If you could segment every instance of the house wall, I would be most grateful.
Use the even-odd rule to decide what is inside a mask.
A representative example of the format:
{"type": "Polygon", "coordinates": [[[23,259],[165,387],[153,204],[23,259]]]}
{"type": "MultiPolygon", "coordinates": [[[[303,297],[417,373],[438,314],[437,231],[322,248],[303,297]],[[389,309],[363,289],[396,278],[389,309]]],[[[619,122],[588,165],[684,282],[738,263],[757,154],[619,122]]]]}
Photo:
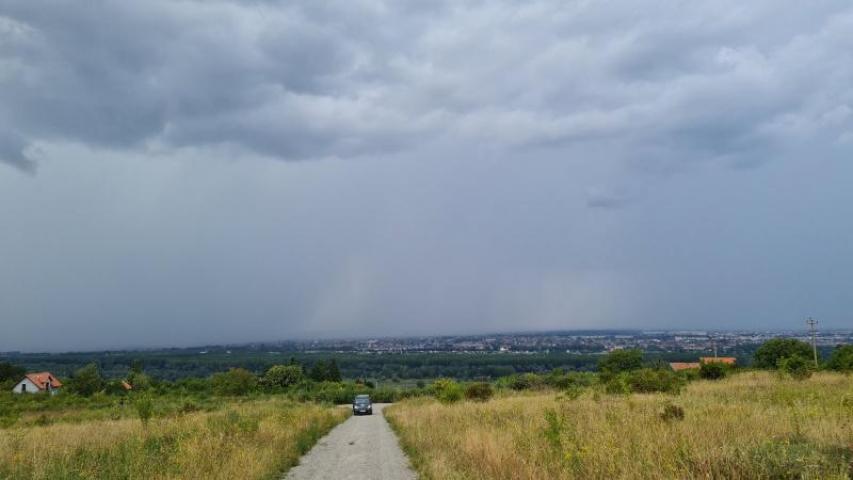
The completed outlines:
{"type": "Polygon", "coordinates": [[[37,393],[41,390],[31,381],[27,377],[13,387],[13,392],[18,394],[23,393],[37,393]],[[26,389],[24,392],[22,385],[26,385],[26,389]]]}

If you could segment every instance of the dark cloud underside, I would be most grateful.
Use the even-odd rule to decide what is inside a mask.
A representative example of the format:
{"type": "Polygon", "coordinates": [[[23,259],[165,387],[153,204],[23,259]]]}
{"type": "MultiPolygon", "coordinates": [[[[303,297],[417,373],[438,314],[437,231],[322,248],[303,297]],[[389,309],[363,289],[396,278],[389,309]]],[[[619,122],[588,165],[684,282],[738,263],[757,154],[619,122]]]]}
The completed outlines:
{"type": "Polygon", "coordinates": [[[823,313],[829,323],[845,324],[843,285],[849,285],[851,179],[853,144],[853,8],[847,0],[787,1],[474,1],[440,2],[357,0],[322,2],[232,1],[0,1],[0,162],[13,168],[0,168],[0,349],[37,348],[44,329],[67,330],[72,343],[83,345],[173,343],[318,334],[393,333],[533,327],[777,325],[779,316],[823,313]]]}

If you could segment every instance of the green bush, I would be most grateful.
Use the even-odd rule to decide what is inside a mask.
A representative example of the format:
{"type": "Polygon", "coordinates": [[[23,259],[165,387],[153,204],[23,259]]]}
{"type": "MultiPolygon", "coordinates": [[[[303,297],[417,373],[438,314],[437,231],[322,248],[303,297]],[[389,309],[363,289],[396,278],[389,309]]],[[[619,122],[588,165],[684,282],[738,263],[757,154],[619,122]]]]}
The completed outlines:
{"type": "Polygon", "coordinates": [[[488,401],[493,396],[494,392],[490,383],[475,383],[467,386],[464,394],[466,399],[477,401],[488,401]]]}
{"type": "Polygon", "coordinates": [[[562,390],[577,387],[589,387],[596,383],[596,377],[594,373],[590,372],[565,372],[561,369],[555,369],[544,378],[545,383],[550,386],[562,390]]]}
{"type": "Polygon", "coordinates": [[[105,387],[105,383],[97,364],[93,362],[77,370],[68,383],[67,389],[72,392],[84,396],[90,396],[100,391],[105,387]]]}
{"type": "Polygon", "coordinates": [[[514,374],[500,379],[499,385],[507,387],[516,390],[525,390],[542,388],[546,383],[542,376],[534,373],[525,373],[523,374],[514,374]]]}
{"type": "Polygon", "coordinates": [[[812,375],[814,368],[813,361],[805,357],[798,355],[779,359],[778,369],[781,374],[789,376],[796,380],[803,380],[808,379],[812,375]]]}
{"type": "Polygon", "coordinates": [[[434,394],[438,400],[444,403],[453,403],[463,399],[463,391],[460,385],[454,380],[446,378],[441,378],[432,383],[432,389],[434,394]]]}
{"type": "Polygon", "coordinates": [[[232,368],[229,371],[215,374],[211,377],[210,382],[215,393],[222,395],[245,395],[251,393],[257,387],[258,381],[257,377],[246,369],[238,368],[232,368]]]}
{"type": "Polygon", "coordinates": [[[725,364],[721,362],[702,362],[698,373],[700,378],[710,380],[717,380],[725,378],[728,373],[729,367],[725,364]]]}
{"type": "Polygon", "coordinates": [[[598,369],[603,380],[606,382],[623,372],[627,372],[641,369],[643,366],[643,354],[641,350],[637,349],[627,349],[625,350],[616,350],[606,355],[599,360],[598,365],[598,369]]]}
{"type": "Polygon", "coordinates": [[[623,373],[627,385],[631,392],[644,393],[660,392],[677,394],[683,385],[683,379],[673,372],[665,369],[658,369],[645,368],[623,373]]]}
{"type": "Polygon", "coordinates": [[[627,372],[619,375],[611,377],[604,382],[605,393],[617,395],[626,395],[631,393],[631,388],[627,381],[627,372]]]}
{"type": "Polygon", "coordinates": [[[753,366],[757,368],[768,369],[774,369],[778,368],[780,360],[795,356],[800,356],[808,359],[813,354],[811,345],[795,339],[779,339],[771,339],[761,345],[756,351],[753,357],[753,366]]]}
{"type": "Polygon", "coordinates": [[[141,422],[146,426],[153,415],[154,407],[153,401],[149,395],[140,395],[134,401],[134,407],[141,422]]]}
{"type": "Polygon", "coordinates": [[[853,345],[843,345],[835,348],[832,353],[830,359],[827,364],[827,369],[843,372],[853,372],[853,345]]]}
{"type": "Polygon", "coordinates": [[[544,416],[546,423],[546,427],[543,434],[550,446],[555,450],[560,450],[562,446],[561,433],[564,426],[563,418],[553,409],[545,409],[544,416]]]}
{"type": "Polygon", "coordinates": [[[288,388],[301,382],[304,378],[302,367],[298,365],[276,365],[269,368],[261,380],[264,386],[271,388],[288,388]]]}

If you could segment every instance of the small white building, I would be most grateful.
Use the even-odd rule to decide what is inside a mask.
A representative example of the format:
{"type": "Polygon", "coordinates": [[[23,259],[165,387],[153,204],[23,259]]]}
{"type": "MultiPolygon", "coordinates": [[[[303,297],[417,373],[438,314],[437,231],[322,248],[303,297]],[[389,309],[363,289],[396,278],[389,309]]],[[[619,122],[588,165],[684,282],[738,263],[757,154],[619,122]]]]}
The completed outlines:
{"type": "Polygon", "coordinates": [[[27,373],[24,378],[13,387],[13,393],[19,394],[26,393],[39,393],[44,392],[52,395],[58,393],[62,387],[62,383],[53,375],[49,372],[27,373]]]}

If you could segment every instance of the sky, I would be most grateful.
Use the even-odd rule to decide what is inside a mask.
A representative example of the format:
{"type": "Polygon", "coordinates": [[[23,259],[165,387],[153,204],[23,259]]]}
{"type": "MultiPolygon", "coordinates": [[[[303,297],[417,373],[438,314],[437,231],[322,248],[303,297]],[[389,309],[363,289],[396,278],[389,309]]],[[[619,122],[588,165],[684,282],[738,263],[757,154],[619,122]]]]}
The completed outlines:
{"type": "Polygon", "coordinates": [[[47,351],[193,345],[324,337],[380,336],[603,328],[737,329],[805,328],[804,317],[815,316],[821,328],[853,328],[853,5],[847,0],[524,0],[332,0],[327,2],[254,0],[38,1],[0,0],[0,351],[47,351]]]}

